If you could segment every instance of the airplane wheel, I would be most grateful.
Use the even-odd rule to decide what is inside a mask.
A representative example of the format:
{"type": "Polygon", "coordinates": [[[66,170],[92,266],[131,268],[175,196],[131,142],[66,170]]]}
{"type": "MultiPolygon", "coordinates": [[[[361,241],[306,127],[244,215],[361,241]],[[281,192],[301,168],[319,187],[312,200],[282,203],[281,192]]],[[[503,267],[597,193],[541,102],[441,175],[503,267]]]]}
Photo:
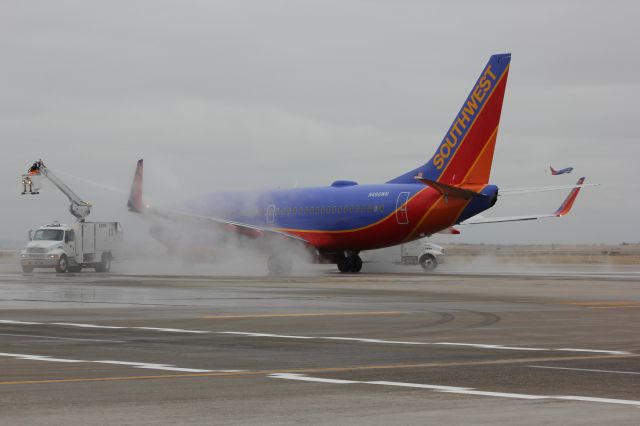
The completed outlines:
{"type": "Polygon", "coordinates": [[[346,273],[350,272],[350,259],[346,257],[344,257],[339,260],[337,264],[338,270],[342,273],[346,273]]]}
{"type": "Polygon", "coordinates": [[[356,256],[351,257],[351,268],[350,272],[354,273],[358,273],[361,271],[363,263],[361,259],[358,255],[354,255],[356,256]]]}
{"type": "Polygon", "coordinates": [[[427,253],[425,254],[424,254],[420,257],[419,262],[424,271],[432,271],[437,267],[438,263],[436,257],[431,254],[427,253]]]}
{"type": "Polygon", "coordinates": [[[341,273],[360,273],[363,264],[361,258],[357,255],[353,255],[355,256],[345,257],[340,259],[337,264],[338,268],[341,273]]]}
{"type": "Polygon", "coordinates": [[[291,257],[287,255],[281,254],[274,254],[269,256],[267,264],[270,274],[275,275],[287,275],[291,272],[293,265],[293,261],[291,257]]]}
{"type": "Polygon", "coordinates": [[[61,273],[63,273],[67,272],[68,266],[67,258],[66,255],[61,255],[55,267],[56,272],[61,273]]]}

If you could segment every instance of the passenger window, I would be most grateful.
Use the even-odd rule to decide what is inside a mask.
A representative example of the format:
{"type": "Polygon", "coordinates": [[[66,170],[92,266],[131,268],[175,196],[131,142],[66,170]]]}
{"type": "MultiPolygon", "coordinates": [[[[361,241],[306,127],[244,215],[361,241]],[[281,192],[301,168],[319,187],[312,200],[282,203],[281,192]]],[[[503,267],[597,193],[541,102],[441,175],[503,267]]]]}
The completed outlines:
{"type": "Polygon", "coordinates": [[[65,242],[70,243],[68,242],[73,242],[75,238],[74,234],[74,230],[70,230],[65,232],[65,242]]]}
{"type": "Polygon", "coordinates": [[[380,205],[379,210],[380,212],[384,212],[384,205],[380,205]]]}
{"type": "Polygon", "coordinates": [[[369,213],[373,212],[373,206],[369,205],[368,207],[368,211],[369,213]]]}

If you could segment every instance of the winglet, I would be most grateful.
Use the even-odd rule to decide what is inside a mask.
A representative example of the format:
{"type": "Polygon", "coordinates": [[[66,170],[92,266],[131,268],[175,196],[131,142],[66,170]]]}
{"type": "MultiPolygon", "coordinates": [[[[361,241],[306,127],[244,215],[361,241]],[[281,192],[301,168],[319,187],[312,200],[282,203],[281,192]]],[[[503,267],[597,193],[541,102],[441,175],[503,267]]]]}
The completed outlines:
{"type": "Polygon", "coordinates": [[[577,182],[577,187],[572,189],[561,205],[554,213],[558,217],[564,216],[564,215],[568,214],[572,207],[576,199],[581,188],[579,185],[583,184],[585,180],[585,177],[581,177],[577,182]]]}
{"type": "Polygon", "coordinates": [[[141,213],[144,207],[142,199],[143,177],[143,159],[138,160],[136,168],[130,194],[127,204],[128,209],[134,212],[141,213]]]}

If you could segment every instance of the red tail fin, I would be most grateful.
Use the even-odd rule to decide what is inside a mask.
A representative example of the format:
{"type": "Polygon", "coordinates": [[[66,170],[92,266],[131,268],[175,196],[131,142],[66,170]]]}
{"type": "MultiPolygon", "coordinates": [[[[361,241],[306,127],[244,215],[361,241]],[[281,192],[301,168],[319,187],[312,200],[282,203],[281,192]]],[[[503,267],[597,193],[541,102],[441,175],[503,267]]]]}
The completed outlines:
{"type": "Polygon", "coordinates": [[[388,183],[411,183],[416,175],[420,174],[426,179],[451,185],[464,183],[479,184],[487,184],[489,180],[494,151],[511,57],[511,54],[498,54],[492,56],[484,68],[446,134],[430,161],[422,166],[392,180],[388,183]]]}

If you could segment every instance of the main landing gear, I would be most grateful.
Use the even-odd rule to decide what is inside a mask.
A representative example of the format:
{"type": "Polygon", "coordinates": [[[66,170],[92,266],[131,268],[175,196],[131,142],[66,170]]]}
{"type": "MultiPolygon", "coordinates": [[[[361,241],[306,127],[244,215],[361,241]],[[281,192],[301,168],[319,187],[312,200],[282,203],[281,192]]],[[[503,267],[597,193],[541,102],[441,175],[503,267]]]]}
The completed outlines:
{"type": "Polygon", "coordinates": [[[341,273],[358,273],[361,271],[363,263],[359,255],[357,254],[349,254],[339,259],[337,263],[338,268],[341,273]]]}

